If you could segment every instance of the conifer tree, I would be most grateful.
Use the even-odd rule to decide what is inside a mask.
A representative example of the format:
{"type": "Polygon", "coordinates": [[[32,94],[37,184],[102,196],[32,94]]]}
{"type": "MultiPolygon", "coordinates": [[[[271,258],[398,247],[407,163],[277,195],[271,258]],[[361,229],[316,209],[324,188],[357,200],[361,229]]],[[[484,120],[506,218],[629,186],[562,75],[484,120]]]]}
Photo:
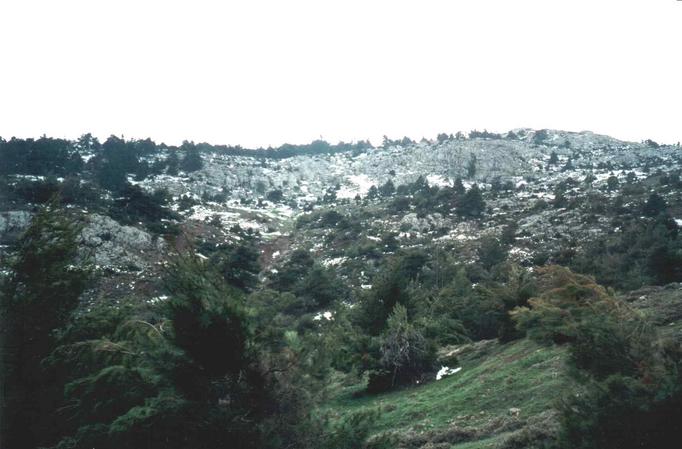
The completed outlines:
{"type": "Polygon", "coordinates": [[[38,212],[17,244],[16,253],[9,263],[9,274],[2,282],[0,290],[0,315],[2,319],[2,337],[0,351],[2,355],[2,413],[1,446],[21,449],[35,447],[46,442],[53,430],[54,406],[61,396],[61,386],[55,373],[45,370],[42,363],[54,347],[53,331],[63,325],[77,305],[79,297],[85,289],[89,273],[79,256],[77,244],[81,229],[53,203],[38,212]]]}

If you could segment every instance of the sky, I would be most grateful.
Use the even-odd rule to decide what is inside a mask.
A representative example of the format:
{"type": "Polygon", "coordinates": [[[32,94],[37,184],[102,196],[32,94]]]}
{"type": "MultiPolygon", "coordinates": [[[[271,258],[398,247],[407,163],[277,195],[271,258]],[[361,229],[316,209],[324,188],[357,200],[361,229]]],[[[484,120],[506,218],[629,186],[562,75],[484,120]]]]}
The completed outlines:
{"type": "Polygon", "coordinates": [[[438,133],[487,129],[498,133],[520,127],[591,131],[637,142],[649,138],[669,144],[682,140],[682,0],[480,0],[476,1],[396,0],[251,0],[247,1],[99,0],[0,0],[0,136],[6,138],[47,136],[73,138],[89,131],[102,139],[112,134],[174,144],[186,140],[253,147],[308,142],[319,137],[331,142],[369,139],[378,144],[382,137],[434,138],[438,133]]]}

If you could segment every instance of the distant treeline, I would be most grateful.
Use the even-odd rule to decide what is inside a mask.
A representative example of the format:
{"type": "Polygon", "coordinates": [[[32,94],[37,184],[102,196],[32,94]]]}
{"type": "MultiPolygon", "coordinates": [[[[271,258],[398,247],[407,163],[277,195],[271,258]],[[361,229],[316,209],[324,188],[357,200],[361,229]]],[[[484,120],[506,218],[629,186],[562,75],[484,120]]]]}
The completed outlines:
{"type": "Polygon", "coordinates": [[[275,148],[266,148],[250,149],[239,146],[217,145],[185,141],[179,146],[170,146],[163,143],[157,144],[152,139],[134,140],[127,140],[111,135],[103,144],[89,133],[76,140],[68,140],[43,136],[37,139],[29,138],[25,139],[13,138],[6,140],[0,137],[0,174],[17,174],[38,175],[53,174],[58,176],[70,174],[80,171],[84,165],[82,156],[92,154],[96,155],[108,149],[116,149],[138,157],[150,155],[158,151],[179,152],[195,151],[219,153],[234,156],[280,159],[305,155],[330,154],[352,151],[362,151],[373,147],[369,141],[361,141],[354,143],[343,143],[331,144],[323,140],[316,140],[308,144],[295,145],[285,144],[275,148]]]}
{"type": "MultiPolygon", "coordinates": [[[[276,159],[282,159],[291,157],[341,153],[354,151],[359,152],[375,148],[367,139],[352,143],[341,142],[332,144],[324,140],[315,140],[307,144],[284,144],[275,148],[245,148],[239,145],[218,145],[185,141],[179,146],[157,143],[150,139],[134,139],[126,140],[113,135],[101,142],[95,137],[88,133],[75,140],[70,140],[43,136],[37,139],[30,138],[24,139],[13,137],[7,141],[0,136],[0,175],[12,174],[65,176],[80,172],[85,166],[83,156],[90,155],[98,156],[102,153],[111,150],[127,153],[128,156],[137,158],[151,155],[159,151],[178,152],[183,156],[188,152],[217,153],[234,156],[276,159]]],[[[467,138],[518,138],[519,136],[511,132],[504,135],[482,131],[472,130],[467,138]]],[[[381,146],[401,145],[405,146],[415,144],[414,140],[405,137],[401,139],[393,140],[385,136],[381,146]]],[[[455,135],[442,133],[437,136],[436,141],[440,143],[450,140],[461,140],[467,137],[460,132],[455,135]]]]}

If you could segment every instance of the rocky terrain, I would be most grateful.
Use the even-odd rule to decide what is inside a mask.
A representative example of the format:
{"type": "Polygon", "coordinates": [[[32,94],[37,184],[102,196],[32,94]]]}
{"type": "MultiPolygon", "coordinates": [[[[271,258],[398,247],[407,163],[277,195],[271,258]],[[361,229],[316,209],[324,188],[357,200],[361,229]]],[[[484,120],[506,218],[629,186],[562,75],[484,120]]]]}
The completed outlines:
{"type": "MultiPolygon", "coordinates": [[[[170,199],[169,208],[179,214],[171,220],[182,226],[183,235],[212,241],[216,245],[240,238],[231,230],[232,226],[255,232],[260,242],[264,277],[292,250],[303,246],[322,258],[325,266],[335,266],[358,287],[369,281],[355,259],[369,261],[368,254],[346,254],[350,243],[344,243],[333,226],[296,226],[297,219],[333,209],[354,221],[353,246],[379,246],[383,237],[391,233],[402,247],[435,246],[467,256],[483,235],[499,236],[505,226],[514,223],[514,243],[509,255],[520,263],[531,266],[565,245],[578,246],[595,236],[620,232],[608,205],[623,194],[615,186],[637,185],[638,194],[627,199],[641,201],[658,187],[660,178],[680,171],[682,156],[680,146],[625,142],[589,132],[539,131],[517,129],[504,136],[441,139],[437,141],[389,142],[382,147],[336,153],[273,158],[228,155],[218,151],[202,151],[203,168],[189,173],[151,175],[140,181],[130,174],[128,181],[147,192],[168,191],[170,199]],[[425,213],[410,205],[395,211],[389,207],[392,197],[384,195],[371,196],[371,186],[378,188],[390,181],[394,187],[408,185],[422,178],[432,187],[451,187],[458,178],[468,190],[474,183],[481,189],[486,206],[483,214],[475,219],[460,217],[455,210],[425,213]],[[557,188],[561,187],[562,205],[556,200],[557,188]]],[[[83,217],[82,248],[93,254],[96,267],[118,274],[127,273],[142,278],[155,273],[154,267],[174,245],[138,223],[123,224],[108,216],[85,209],[78,211],[83,217]]],[[[30,222],[30,203],[12,211],[12,205],[4,204],[0,216],[0,244],[9,245],[30,222]]],[[[674,216],[682,218],[680,191],[667,192],[666,200],[674,216]]],[[[140,159],[150,164],[168,157],[166,150],[159,150],[140,159]]],[[[83,151],[81,155],[86,162],[96,154],[83,151]]],[[[13,179],[42,178],[17,175],[13,179]]],[[[636,206],[625,202],[621,207],[636,206]]]]}
{"type": "MultiPolygon", "coordinates": [[[[75,223],[70,263],[64,263],[55,286],[82,264],[89,279],[73,297],[79,307],[71,322],[91,328],[90,321],[138,310],[133,321],[145,329],[141,352],[126,352],[136,357],[133,366],[157,362],[145,355],[151,341],[167,353],[163,315],[184,297],[206,304],[233,299],[244,305],[263,356],[263,368],[278,359],[284,368],[268,370],[283,389],[284,404],[299,395],[286,392],[292,385],[315,394],[315,414],[327,417],[329,436],[344,431],[367,447],[441,448],[452,447],[541,447],[560,438],[567,409],[561,409],[558,391],[582,391],[574,369],[599,371],[602,366],[578,366],[575,351],[584,351],[589,362],[613,351],[611,333],[622,332],[617,343],[636,356],[659,351],[636,366],[658,363],[667,380],[679,372],[662,362],[682,339],[682,238],[682,149],[677,145],[626,142],[588,132],[518,129],[502,135],[473,131],[468,137],[440,134],[435,141],[385,140],[382,146],[313,144],[276,150],[248,150],[189,143],[171,148],[148,141],[124,141],[113,136],[102,145],[87,135],[75,142],[44,138],[25,142],[0,140],[0,153],[9,163],[0,169],[0,267],[0,276],[11,280],[24,233],[43,206],[59,202],[63,208],[44,208],[75,223]],[[60,160],[51,163],[49,145],[63,150],[60,160]],[[412,352],[405,362],[392,358],[406,347],[412,352]],[[577,347],[577,336],[595,340],[577,347]],[[34,147],[24,157],[25,143],[34,147]]],[[[649,415],[652,423],[672,418],[666,398],[655,393],[643,400],[662,405],[649,415]]],[[[221,360],[223,348],[210,333],[202,347],[216,351],[206,361],[221,360]]],[[[93,352],[109,351],[114,343],[106,336],[93,352]]],[[[220,410],[231,398],[221,394],[213,404],[220,410]]],[[[624,358],[622,373],[640,381],[628,368],[629,356],[624,358]]],[[[225,319],[224,309],[216,308],[214,320],[225,319]]],[[[645,369],[640,382],[649,386],[649,372],[645,369]]],[[[196,313],[183,309],[177,320],[196,313]]]]}

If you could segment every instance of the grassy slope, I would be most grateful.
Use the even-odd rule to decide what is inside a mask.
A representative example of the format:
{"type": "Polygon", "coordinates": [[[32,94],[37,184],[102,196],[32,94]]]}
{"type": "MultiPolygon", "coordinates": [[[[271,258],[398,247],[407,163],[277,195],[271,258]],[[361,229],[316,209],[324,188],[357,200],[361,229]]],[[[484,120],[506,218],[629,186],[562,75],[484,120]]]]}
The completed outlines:
{"type": "MultiPolygon", "coordinates": [[[[519,408],[521,417],[529,417],[548,409],[569,383],[562,369],[566,350],[556,347],[544,347],[524,339],[502,345],[495,342],[473,345],[459,357],[462,370],[447,378],[424,385],[375,396],[354,397],[353,393],[362,387],[356,386],[343,389],[330,401],[329,406],[333,411],[341,415],[352,413],[364,408],[379,408],[382,412],[375,431],[422,431],[444,429],[450,425],[482,427],[496,419],[509,417],[509,408],[519,408]]],[[[480,440],[458,444],[457,448],[471,448],[488,447],[500,439],[500,434],[480,440]]]]}

